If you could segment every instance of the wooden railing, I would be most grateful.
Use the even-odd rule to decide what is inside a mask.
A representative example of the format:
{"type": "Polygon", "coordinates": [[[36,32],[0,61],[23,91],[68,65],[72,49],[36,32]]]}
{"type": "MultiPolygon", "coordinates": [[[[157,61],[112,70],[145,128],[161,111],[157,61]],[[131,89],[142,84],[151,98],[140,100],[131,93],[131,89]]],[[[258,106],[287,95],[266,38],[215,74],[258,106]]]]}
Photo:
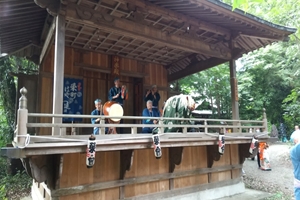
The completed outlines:
{"type": "MultiPolygon", "coordinates": [[[[27,91],[24,87],[20,90],[21,96],[19,100],[19,106],[17,119],[17,123],[14,140],[15,142],[23,144],[26,143],[27,128],[33,127],[44,128],[49,128],[56,127],[61,129],[68,128],[77,128],[98,127],[101,129],[101,133],[104,134],[105,132],[105,127],[116,127],[131,128],[131,134],[138,134],[137,128],[148,127],[158,127],[160,135],[164,133],[164,128],[171,126],[181,128],[183,134],[191,134],[195,133],[202,134],[216,133],[217,132],[222,133],[226,133],[228,129],[233,130],[232,132],[240,134],[249,133],[251,128],[254,131],[258,129],[263,132],[267,134],[267,120],[265,110],[263,112],[263,120],[239,120],[217,119],[189,118],[175,118],[153,117],[131,116],[96,116],[101,119],[99,124],[92,124],[78,123],[74,124],[66,123],[28,123],[28,118],[30,117],[41,118],[39,117],[60,118],[95,118],[95,115],[81,115],[59,114],[32,113],[28,113],[27,106],[27,100],[26,95],[27,91]],[[105,124],[105,120],[106,118],[114,119],[112,118],[125,119],[133,119],[138,120],[147,119],[158,120],[159,124],[105,124]],[[171,124],[173,125],[164,124],[164,120],[179,120],[183,122],[183,124],[171,124]],[[188,128],[201,129],[193,132],[188,132],[188,128]],[[184,124],[188,121],[192,121],[195,123],[202,123],[200,124],[184,124]]],[[[52,132],[52,135],[63,135],[61,130],[59,133],[52,132]]]]}

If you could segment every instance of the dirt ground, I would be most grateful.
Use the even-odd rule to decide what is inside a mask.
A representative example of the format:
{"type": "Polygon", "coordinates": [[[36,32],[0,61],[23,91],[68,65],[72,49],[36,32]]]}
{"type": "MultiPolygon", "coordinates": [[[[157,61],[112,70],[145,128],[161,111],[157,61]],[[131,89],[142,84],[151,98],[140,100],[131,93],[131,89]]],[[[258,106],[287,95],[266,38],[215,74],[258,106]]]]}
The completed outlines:
{"type": "Polygon", "coordinates": [[[270,160],[272,171],[263,171],[258,169],[257,160],[253,161],[250,159],[246,159],[244,166],[245,175],[243,176],[246,187],[264,191],[275,194],[273,195],[275,196],[269,199],[280,199],[289,200],[293,199],[293,167],[290,159],[289,152],[292,145],[284,143],[278,142],[276,143],[270,144],[269,150],[270,154],[270,160]]]}

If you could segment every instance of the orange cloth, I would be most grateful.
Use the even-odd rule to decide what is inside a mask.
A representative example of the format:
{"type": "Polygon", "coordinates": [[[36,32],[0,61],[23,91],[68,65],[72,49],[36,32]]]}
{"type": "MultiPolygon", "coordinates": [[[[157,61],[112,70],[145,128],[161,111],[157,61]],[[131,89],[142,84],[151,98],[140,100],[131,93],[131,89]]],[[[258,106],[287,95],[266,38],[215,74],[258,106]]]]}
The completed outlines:
{"type": "Polygon", "coordinates": [[[266,142],[260,142],[259,145],[259,150],[258,148],[260,155],[259,157],[261,157],[258,159],[263,160],[264,159],[263,154],[265,149],[267,145],[266,142]]]}

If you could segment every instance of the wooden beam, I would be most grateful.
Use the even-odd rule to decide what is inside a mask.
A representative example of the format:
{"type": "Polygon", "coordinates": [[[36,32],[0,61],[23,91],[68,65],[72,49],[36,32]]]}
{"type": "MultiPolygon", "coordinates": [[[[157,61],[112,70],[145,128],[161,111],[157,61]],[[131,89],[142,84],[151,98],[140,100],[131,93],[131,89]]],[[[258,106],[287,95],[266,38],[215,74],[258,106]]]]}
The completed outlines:
{"type": "Polygon", "coordinates": [[[124,151],[120,151],[120,178],[121,180],[125,178],[125,175],[126,171],[129,171],[132,165],[134,153],[133,150],[122,150],[124,151]]]}
{"type": "Polygon", "coordinates": [[[251,38],[265,40],[280,41],[284,40],[284,41],[289,39],[289,37],[287,36],[279,36],[275,37],[277,36],[264,35],[250,34],[252,35],[240,33],[238,36],[251,38]]]}
{"type": "Polygon", "coordinates": [[[53,37],[55,29],[56,23],[56,18],[54,18],[50,27],[48,31],[48,33],[45,40],[40,56],[40,58],[39,63],[41,64],[44,58],[44,57],[47,53],[50,48],[51,45],[53,41],[53,37]]]}
{"type": "Polygon", "coordinates": [[[183,51],[194,53],[204,54],[212,57],[216,57],[226,59],[231,59],[231,54],[230,49],[222,45],[216,46],[190,37],[175,35],[174,34],[168,35],[157,29],[153,27],[151,27],[131,21],[126,19],[116,18],[107,14],[99,12],[95,12],[93,9],[83,6],[78,6],[75,4],[68,4],[67,14],[66,19],[80,24],[87,24],[93,27],[98,28],[105,31],[129,37],[134,38],[154,44],[158,44],[162,46],[166,46],[172,48],[179,49],[183,51]]]}
{"type": "MultiPolygon", "coordinates": [[[[85,70],[99,72],[109,74],[111,73],[111,69],[106,67],[94,65],[91,65],[83,63],[79,63],[75,62],[74,65],[75,67],[79,67],[85,70]]],[[[121,70],[120,73],[121,76],[126,76],[139,78],[143,78],[148,75],[147,74],[136,72],[129,71],[123,70],[121,70]]]]}
{"type": "MultiPolygon", "coordinates": [[[[29,156],[40,155],[60,154],[71,153],[84,153],[86,150],[86,143],[82,142],[71,143],[65,142],[57,142],[55,143],[42,143],[30,144],[30,146],[25,149],[20,149],[11,147],[1,148],[1,155],[11,158],[24,158],[29,156]]],[[[118,150],[139,149],[145,149],[149,148],[150,140],[145,139],[143,140],[138,140],[133,143],[119,143],[113,142],[115,143],[106,142],[109,144],[103,145],[97,145],[96,151],[114,151],[118,150]]],[[[195,146],[215,145],[216,143],[215,139],[211,140],[209,139],[205,139],[194,141],[186,141],[182,139],[179,141],[164,142],[160,144],[162,148],[174,147],[195,146]]],[[[239,144],[243,143],[250,145],[249,139],[245,140],[246,139],[235,139],[230,141],[227,139],[225,144],[239,144]]],[[[269,139],[264,138],[260,138],[260,141],[266,141],[269,139]]]]}
{"type": "Polygon", "coordinates": [[[74,194],[78,194],[86,192],[102,190],[124,186],[126,185],[139,184],[164,180],[172,178],[178,178],[198,175],[210,173],[227,171],[235,169],[241,169],[243,165],[230,165],[228,166],[222,166],[214,168],[202,168],[186,171],[180,171],[172,173],[167,173],[148,176],[129,178],[127,178],[123,180],[118,180],[105,182],[93,183],[94,184],[81,185],[67,188],[63,188],[52,191],[52,197],[58,197],[70,195],[74,194]]]}
{"type": "MultiPolygon", "coordinates": [[[[227,186],[232,186],[234,185],[242,182],[241,178],[235,178],[237,179],[232,179],[223,181],[219,181],[211,183],[200,184],[187,187],[172,189],[174,190],[167,190],[155,193],[152,193],[138,196],[125,198],[124,200],[144,200],[163,199],[177,199],[176,197],[183,195],[189,196],[188,195],[188,194],[195,193],[197,193],[201,191],[210,190],[227,186]]],[[[193,199],[195,198],[191,198],[187,197],[188,198],[180,198],[183,199],[193,199]]],[[[203,195],[196,196],[200,199],[203,195]]],[[[239,191],[243,193],[244,190],[239,191]]],[[[226,195],[228,195],[228,192],[226,192],[226,195]]]]}
{"type": "MultiPolygon", "coordinates": [[[[63,95],[64,73],[64,68],[65,46],[65,18],[62,14],[58,14],[56,17],[56,31],[55,38],[54,71],[54,75],[53,96],[53,114],[62,114],[63,112],[63,95]]],[[[60,133],[60,128],[56,127],[53,127],[52,131],[52,135],[59,135],[60,133]]],[[[53,124],[62,123],[62,118],[53,118],[52,121],[53,124]]]]}
{"type": "Polygon", "coordinates": [[[250,145],[248,144],[240,144],[238,145],[239,155],[239,163],[242,164],[244,163],[246,157],[247,158],[251,158],[256,156],[257,154],[257,149],[259,148],[256,148],[255,152],[253,152],[252,156],[249,151],[250,145]]]}
{"type": "Polygon", "coordinates": [[[137,8],[136,10],[139,12],[146,13],[150,13],[155,15],[159,15],[163,17],[165,19],[171,20],[179,22],[185,22],[190,25],[202,30],[204,30],[222,35],[229,39],[231,34],[229,30],[219,26],[214,25],[196,18],[190,17],[186,15],[162,7],[146,1],[144,0],[117,0],[120,2],[124,3],[125,5],[129,3],[132,6],[136,6],[137,8]]]}
{"type": "Polygon", "coordinates": [[[210,59],[203,61],[199,61],[201,62],[194,63],[188,66],[184,69],[180,71],[173,73],[169,75],[168,76],[168,82],[171,82],[179,79],[184,77],[204,70],[215,66],[223,63],[227,61],[226,60],[217,58],[210,58],[210,59]]]}
{"type": "Polygon", "coordinates": [[[219,161],[221,157],[221,155],[218,150],[218,145],[210,145],[206,146],[207,148],[207,166],[210,168],[212,168],[214,161],[219,161]]]}
{"type": "Polygon", "coordinates": [[[198,55],[194,53],[193,54],[183,57],[182,57],[179,59],[173,62],[166,66],[165,67],[166,69],[170,69],[168,68],[172,67],[172,65],[182,61],[186,59],[187,58],[189,58],[189,60],[195,59],[194,58],[198,55]]]}
{"type": "Polygon", "coordinates": [[[182,160],[183,152],[183,147],[172,147],[174,148],[169,148],[169,172],[172,173],[174,172],[175,168],[176,165],[180,165],[182,160]]]}

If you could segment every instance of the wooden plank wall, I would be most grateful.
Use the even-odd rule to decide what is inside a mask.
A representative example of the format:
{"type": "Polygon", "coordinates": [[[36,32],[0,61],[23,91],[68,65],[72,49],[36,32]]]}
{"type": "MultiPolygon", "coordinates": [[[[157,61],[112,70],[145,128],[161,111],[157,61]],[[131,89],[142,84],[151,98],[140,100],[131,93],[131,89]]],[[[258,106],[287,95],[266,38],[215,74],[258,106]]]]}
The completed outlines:
{"type": "MultiPolygon", "coordinates": [[[[102,69],[104,68],[111,69],[111,56],[92,52],[88,52],[67,47],[65,49],[65,77],[76,78],[80,78],[84,80],[84,89],[83,110],[84,114],[90,114],[94,107],[94,101],[96,98],[100,98],[104,104],[108,99],[108,90],[114,85],[110,75],[97,70],[97,68],[102,69]],[[82,65],[88,66],[90,67],[82,67],[82,65]]],[[[126,58],[121,58],[120,64],[121,66],[120,70],[129,71],[133,74],[137,73],[142,74],[144,72],[145,76],[141,81],[145,87],[150,88],[154,83],[158,86],[161,97],[160,108],[163,104],[163,101],[167,99],[168,95],[167,70],[162,65],[150,63],[150,64],[143,65],[138,61],[126,58]]],[[[39,85],[40,83],[39,96],[40,104],[38,112],[45,113],[52,113],[53,78],[54,66],[54,48],[53,46],[45,58],[40,68],[39,85]]],[[[145,108],[145,103],[139,103],[140,105],[136,105],[134,102],[134,97],[135,93],[134,82],[137,78],[125,76],[120,76],[121,83],[127,86],[129,94],[129,99],[124,104],[124,111],[125,115],[136,115],[133,111],[137,109],[141,111],[135,113],[141,113],[142,109],[145,108]]],[[[40,130],[40,135],[47,135],[51,134],[51,128],[44,128],[40,130]]],[[[39,122],[46,123],[50,123],[52,118],[41,118],[39,122]]],[[[84,119],[84,123],[90,123],[90,119],[84,119]]],[[[124,123],[132,123],[134,120],[128,120],[124,123]]],[[[139,94],[141,99],[143,99],[142,94],[139,94]]]]}
{"type": "MultiPolygon", "coordinates": [[[[231,150],[232,145],[226,145],[225,148],[226,148],[223,157],[222,155],[219,161],[214,161],[213,166],[214,167],[225,166],[229,166],[231,163],[231,150]]],[[[211,173],[210,181],[211,183],[216,182],[228,180],[230,180],[232,176],[231,177],[232,172],[230,169],[229,171],[219,172],[211,173]]],[[[235,153],[239,154],[238,153],[238,149],[237,148],[235,153]]],[[[235,161],[234,159],[232,163],[235,163],[236,159],[235,161]]],[[[237,155],[237,159],[239,158],[237,155]]],[[[236,164],[238,164],[237,162],[236,164]]]]}
{"type": "Polygon", "coordinates": [[[147,90],[147,89],[151,89],[151,86],[154,85],[154,84],[158,86],[158,92],[160,93],[161,99],[159,103],[159,108],[162,108],[163,104],[164,100],[165,101],[170,97],[168,93],[169,91],[167,79],[167,70],[166,70],[160,65],[152,63],[151,63],[145,66],[145,72],[148,76],[147,75],[144,79],[144,95],[147,90]]]}
{"type": "MultiPolygon", "coordinates": [[[[130,170],[126,173],[125,178],[129,178],[147,176],[159,174],[168,173],[169,167],[169,157],[167,148],[162,148],[163,155],[161,159],[156,159],[154,155],[153,149],[146,149],[134,151],[134,157],[132,166],[130,170]]],[[[125,186],[125,198],[148,194],[169,190],[169,180],[164,180],[160,181],[154,182],[139,184],[125,186]]]]}
{"type": "MultiPolygon", "coordinates": [[[[203,168],[207,168],[207,161],[206,146],[200,146],[196,147],[184,147],[183,151],[183,155],[181,164],[178,166],[176,166],[174,172],[179,171],[184,171],[203,168]]],[[[208,177],[205,173],[204,175],[199,175],[187,177],[178,178],[174,179],[174,189],[177,188],[187,187],[202,184],[208,183],[208,177]]]]}
{"type": "MultiPolygon", "coordinates": [[[[119,199],[121,195],[124,198],[131,198],[137,196],[146,195],[160,192],[206,184],[232,180],[240,177],[240,169],[235,169],[222,172],[209,173],[205,174],[169,179],[137,184],[133,184],[125,185],[123,189],[119,187],[96,191],[89,192],[61,197],[60,200],[101,199],[119,199]]],[[[111,151],[109,152],[97,152],[95,164],[93,168],[87,169],[85,163],[86,155],[82,153],[65,154],[63,158],[63,169],[60,181],[59,188],[66,188],[81,185],[118,180],[120,172],[120,151],[111,151]]],[[[162,148],[163,154],[162,159],[156,159],[153,153],[153,149],[148,149],[134,150],[132,165],[129,171],[126,172],[125,179],[136,178],[154,175],[165,174],[169,173],[169,153],[168,148],[162,148]]],[[[174,173],[179,172],[190,171],[205,168],[207,168],[207,146],[197,146],[195,147],[184,147],[182,161],[180,165],[176,165],[174,173]]],[[[238,144],[226,145],[225,153],[219,161],[215,161],[212,168],[233,166],[239,164],[238,148],[238,144]]]]}
{"type": "MultiPolygon", "coordinates": [[[[120,165],[120,155],[119,151],[113,151],[109,152],[96,152],[96,160],[94,167],[88,169],[86,166],[86,153],[79,154],[79,153],[68,154],[64,154],[63,161],[63,168],[62,175],[60,179],[60,188],[64,188],[69,187],[80,185],[95,183],[115,180],[119,180],[120,165]]],[[[80,200],[84,199],[89,200],[119,199],[119,187],[113,188],[104,190],[72,195],[61,197],[60,200],[80,200]]]]}

